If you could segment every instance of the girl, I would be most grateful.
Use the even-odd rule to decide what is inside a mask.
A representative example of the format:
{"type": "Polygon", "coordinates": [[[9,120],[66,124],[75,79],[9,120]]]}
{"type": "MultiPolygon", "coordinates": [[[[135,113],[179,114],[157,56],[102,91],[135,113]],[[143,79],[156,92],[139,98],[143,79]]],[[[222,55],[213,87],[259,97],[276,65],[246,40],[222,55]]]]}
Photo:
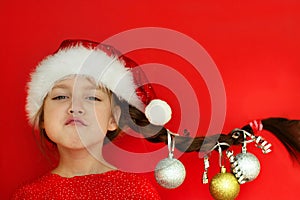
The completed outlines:
{"type": "MultiPolygon", "coordinates": [[[[117,135],[121,127],[125,125],[127,116],[121,112],[122,103],[127,102],[141,110],[144,104],[135,93],[135,85],[132,73],[126,68],[135,63],[126,57],[118,58],[119,53],[111,47],[93,42],[81,40],[68,40],[63,42],[57,52],[43,60],[32,75],[28,87],[28,94],[26,107],[30,124],[40,130],[41,135],[56,146],[59,154],[58,166],[49,173],[34,182],[19,189],[14,195],[14,199],[160,199],[158,194],[148,180],[134,174],[120,171],[105,161],[102,156],[102,147],[105,137],[112,139],[117,135]]],[[[150,86],[144,86],[139,92],[142,99],[152,94],[150,86]]],[[[142,112],[135,109],[138,116],[142,112]]]]}
{"type": "MultiPolygon", "coordinates": [[[[138,69],[133,61],[119,53],[113,47],[86,40],[65,40],[57,51],[43,60],[32,74],[28,87],[28,92],[26,108],[30,124],[39,130],[42,138],[55,145],[59,154],[58,166],[49,173],[30,184],[24,186],[17,190],[12,199],[159,199],[159,195],[146,179],[131,173],[122,172],[105,161],[102,155],[102,147],[106,140],[113,140],[121,130],[128,127],[142,134],[150,142],[167,142],[167,131],[163,126],[170,118],[171,114],[170,109],[166,103],[155,99],[155,95],[150,84],[141,84],[146,82],[142,71],[138,69]],[[159,105],[161,113],[151,108],[159,105]]],[[[296,160],[300,149],[300,124],[298,120],[290,120],[279,118],[269,118],[245,126],[243,129],[252,134],[263,129],[269,130],[279,138],[296,160]]],[[[217,143],[225,143],[229,145],[240,145],[243,140],[243,135],[234,131],[229,134],[216,134],[210,138],[198,137],[194,138],[179,136],[175,137],[177,149],[185,152],[198,151],[208,152],[217,143]]]]}

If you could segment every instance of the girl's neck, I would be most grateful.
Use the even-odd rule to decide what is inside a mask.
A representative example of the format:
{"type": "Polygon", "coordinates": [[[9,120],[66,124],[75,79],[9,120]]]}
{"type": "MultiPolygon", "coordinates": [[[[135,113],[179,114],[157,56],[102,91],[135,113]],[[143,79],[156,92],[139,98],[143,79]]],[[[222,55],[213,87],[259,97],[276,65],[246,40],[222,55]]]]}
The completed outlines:
{"type": "Polygon", "coordinates": [[[70,177],[87,175],[92,174],[99,174],[116,169],[115,167],[106,162],[102,156],[102,152],[100,151],[92,152],[94,151],[89,151],[86,149],[82,149],[76,150],[72,149],[68,149],[61,147],[58,148],[60,155],[59,163],[58,165],[52,172],[52,173],[57,174],[63,177],[70,177]]]}

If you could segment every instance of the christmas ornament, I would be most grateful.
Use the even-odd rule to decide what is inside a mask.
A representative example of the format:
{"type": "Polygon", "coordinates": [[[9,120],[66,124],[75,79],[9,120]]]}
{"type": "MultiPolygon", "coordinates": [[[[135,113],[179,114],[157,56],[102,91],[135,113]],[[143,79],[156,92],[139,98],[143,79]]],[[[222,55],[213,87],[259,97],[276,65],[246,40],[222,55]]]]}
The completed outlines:
{"type": "Polygon", "coordinates": [[[169,157],[162,160],[158,163],[155,169],[155,178],[156,180],[162,187],[170,189],[176,188],[182,184],[185,178],[186,174],[185,168],[183,164],[178,160],[173,157],[173,154],[175,146],[175,138],[174,140],[175,135],[169,131],[168,132],[168,141],[169,157]]]}
{"type": "Polygon", "coordinates": [[[252,154],[247,152],[238,154],[236,157],[233,155],[233,151],[226,151],[227,156],[229,159],[231,166],[231,170],[232,172],[235,176],[240,184],[244,184],[245,183],[253,180],[259,175],[260,169],[260,164],[258,159],[252,154]]]}
{"type": "Polygon", "coordinates": [[[158,163],[155,170],[155,177],[157,182],[163,187],[171,189],[175,188],[181,185],[183,182],[185,178],[186,174],[185,169],[183,165],[179,160],[172,158],[165,158],[158,163]]]}
{"type": "Polygon", "coordinates": [[[221,145],[224,145],[229,146],[229,144],[225,143],[221,143],[217,142],[217,145],[212,149],[218,148],[219,156],[219,164],[221,168],[221,172],[215,175],[212,179],[210,183],[209,188],[211,194],[215,200],[232,200],[236,198],[240,190],[240,186],[237,179],[236,178],[232,173],[227,173],[225,168],[222,162],[222,156],[223,158],[221,145]]]}
{"type": "Polygon", "coordinates": [[[239,167],[244,177],[245,182],[248,182],[253,180],[259,175],[260,171],[260,163],[256,156],[251,153],[247,152],[245,153],[241,153],[235,156],[239,167]]]}
{"type": "Polygon", "coordinates": [[[259,136],[257,137],[246,131],[240,129],[236,129],[234,135],[238,135],[242,133],[244,138],[243,142],[242,151],[241,153],[235,156],[234,157],[233,152],[227,151],[226,153],[228,158],[229,158],[231,165],[231,170],[234,174],[240,184],[247,183],[245,182],[253,181],[259,175],[260,171],[260,163],[256,156],[251,153],[247,152],[247,146],[246,148],[247,143],[249,143],[255,141],[257,147],[261,148],[263,152],[264,153],[268,153],[272,151],[269,149],[272,145],[270,144],[259,136]],[[247,136],[251,138],[251,140],[247,140],[247,136]]]}
{"type": "Polygon", "coordinates": [[[244,139],[242,149],[242,153],[236,155],[237,166],[238,165],[244,177],[243,182],[248,182],[253,180],[259,175],[260,171],[260,163],[256,156],[252,154],[247,152],[247,146],[246,148],[247,143],[254,141],[252,140],[247,141],[247,135],[249,136],[253,134],[251,134],[243,130],[243,135],[244,139]]]}
{"type": "Polygon", "coordinates": [[[221,167],[221,172],[214,176],[211,181],[209,189],[211,194],[215,200],[232,200],[236,198],[240,190],[240,186],[237,180],[233,174],[231,173],[227,173],[225,167],[221,167]]]}

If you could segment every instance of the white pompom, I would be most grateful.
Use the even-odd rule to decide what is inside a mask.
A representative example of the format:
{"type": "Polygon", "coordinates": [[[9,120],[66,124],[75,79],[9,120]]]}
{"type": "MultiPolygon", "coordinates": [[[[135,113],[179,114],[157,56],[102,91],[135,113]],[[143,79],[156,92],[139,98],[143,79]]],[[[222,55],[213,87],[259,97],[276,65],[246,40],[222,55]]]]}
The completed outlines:
{"type": "Polygon", "coordinates": [[[156,125],[162,126],[164,125],[171,119],[172,111],[169,105],[164,101],[158,99],[154,99],[146,106],[145,110],[145,114],[150,123],[156,125]]]}

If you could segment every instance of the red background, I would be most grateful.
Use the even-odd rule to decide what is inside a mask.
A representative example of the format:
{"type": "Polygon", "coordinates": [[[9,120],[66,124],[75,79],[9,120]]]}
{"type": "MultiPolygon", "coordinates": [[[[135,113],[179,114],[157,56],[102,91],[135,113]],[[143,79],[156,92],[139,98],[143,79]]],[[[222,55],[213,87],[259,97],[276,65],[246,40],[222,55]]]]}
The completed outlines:
{"type": "MultiPolygon", "coordinates": [[[[227,109],[223,132],[227,133],[235,127],[241,127],[252,119],[276,116],[299,119],[300,79],[299,58],[300,34],[300,4],[297,0],[273,1],[215,1],[211,2],[199,0],[189,1],[159,1],[155,0],[139,1],[104,1],[100,0],[78,1],[47,1],[30,0],[24,1],[6,0],[0,2],[1,30],[1,46],[0,51],[1,65],[1,116],[0,120],[1,132],[0,159],[1,184],[0,199],[8,199],[15,188],[24,181],[33,179],[49,170],[49,165],[39,150],[32,134],[32,129],[27,125],[24,109],[26,91],[25,86],[30,72],[44,56],[54,51],[62,40],[68,38],[82,38],[101,41],[113,35],[129,29],[152,26],[172,29],[184,33],[202,45],[214,60],[222,76],[226,91],[227,109]]],[[[299,175],[299,166],[293,164],[282,144],[268,132],[262,132],[263,136],[273,144],[273,153],[264,156],[258,149],[250,147],[249,150],[257,155],[261,162],[262,170],[259,176],[255,181],[242,185],[238,199],[298,199],[299,175]]],[[[208,190],[208,185],[201,185],[203,164],[196,153],[181,155],[179,159],[186,165],[187,177],[182,186],[173,190],[164,189],[157,185],[151,172],[146,174],[153,182],[164,199],[212,199],[208,190]]],[[[209,95],[198,76],[192,76],[192,67],[182,60],[167,53],[147,50],[142,53],[136,52],[135,58],[139,63],[155,62],[162,63],[173,67],[182,73],[195,88],[200,87],[197,97],[202,100],[199,106],[201,112],[200,131],[206,131],[210,118],[210,106],[209,95]]],[[[138,146],[154,149],[163,147],[159,144],[151,144],[145,141],[125,137],[117,141],[125,149],[135,151],[138,146]]],[[[213,153],[211,167],[209,172],[210,178],[218,171],[217,162],[217,154],[213,153]]],[[[174,118],[168,126],[175,129],[179,118],[175,108],[174,118]]],[[[172,100],[172,94],[165,95],[158,93],[175,105],[177,100],[172,100]]]]}

